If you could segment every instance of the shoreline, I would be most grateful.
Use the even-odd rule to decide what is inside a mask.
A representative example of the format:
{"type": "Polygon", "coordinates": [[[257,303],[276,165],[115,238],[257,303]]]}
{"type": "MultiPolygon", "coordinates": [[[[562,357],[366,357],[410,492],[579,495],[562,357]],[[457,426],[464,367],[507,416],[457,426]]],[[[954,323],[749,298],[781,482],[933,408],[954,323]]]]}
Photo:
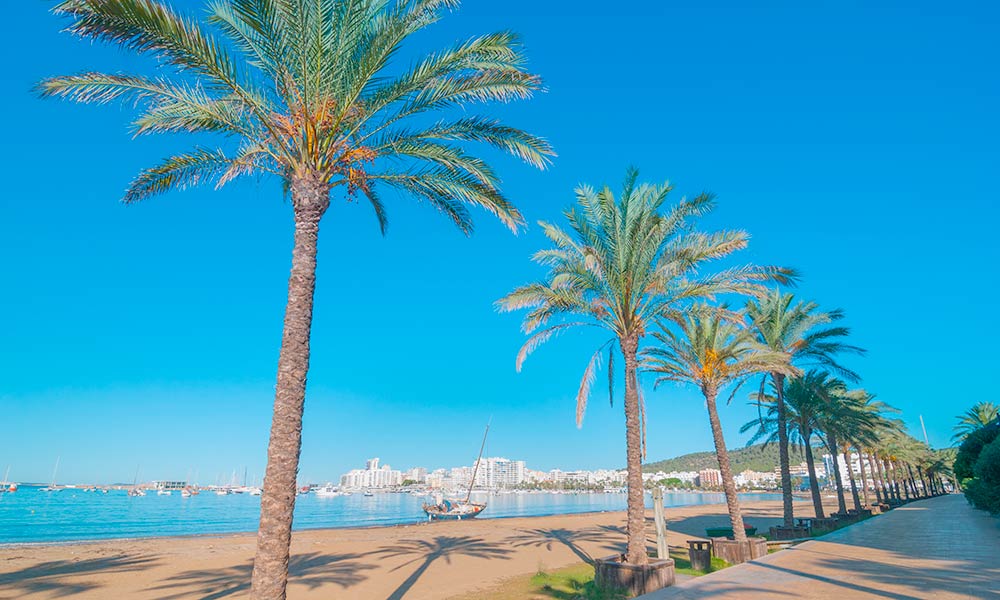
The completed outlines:
{"type": "MultiPolygon", "coordinates": [[[[0,551],[26,547],[36,548],[86,545],[116,542],[131,542],[173,540],[185,540],[195,538],[229,538],[256,535],[256,529],[243,531],[156,535],[127,537],[112,537],[57,541],[0,543],[0,551]]],[[[362,525],[349,525],[325,527],[313,527],[293,528],[293,534],[308,532],[322,532],[394,529],[433,525],[434,523],[423,518],[416,521],[390,524],[362,525]]],[[[592,516],[593,515],[625,513],[625,509],[617,511],[586,511],[566,513],[545,513],[534,515],[517,515],[471,519],[464,522],[479,521],[497,521],[513,519],[542,519],[552,517],[592,516]]],[[[721,503],[683,505],[667,508],[682,508],[692,506],[725,506],[721,503]]]]}
{"type": "MultiPolygon", "coordinates": [[[[241,536],[246,535],[255,535],[257,530],[253,529],[183,533],[176,533],[124,536],[111,535],[103,537],[60,540],[52,540],[0,542],[0,550],[24,547],[64,546],[137,541],[241,536]]],[[[368,523],[333,525],[293,527],[293,532],[304,532],[350,530],[366,530],[386,528],[402,528],[429,524],[425,517],[415,516],[411,519],[397,522],[372,524],[368,523]]],[[[625,507],[617,510],[589,510],[566,512],[540,512],[529,515],[506,515],[477,517],[478,521],[493,521],[524,518],[538,518],[564,516],[624,513],[625,507]]],[[[723,492],[707,490],[674,490],[666,489],[666,493],[679,493],[703,495],[719,495],[723,492]]],[[[711,506],[724,505],[723,501],[714,503],[697,503],[668,506],[666,510],[692,506],[711,506]]],[[[772,491],[739,492],[741,496],[774,495],[772,491]]],[[[764,500],[750,499],[746,502],[769,502],[774,500],[764,500]]],[[[799,500],[800,496],[796,494],[794,500],[799,500]]]]}

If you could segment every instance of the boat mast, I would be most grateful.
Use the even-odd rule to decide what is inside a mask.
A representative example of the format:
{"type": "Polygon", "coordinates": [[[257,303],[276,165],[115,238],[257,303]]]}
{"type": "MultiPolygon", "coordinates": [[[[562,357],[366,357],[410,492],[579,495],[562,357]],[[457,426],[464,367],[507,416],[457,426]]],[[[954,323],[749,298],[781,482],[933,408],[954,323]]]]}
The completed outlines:
{"type": "Polygon", "coordinates": [[[60,460],[61,456],[57,456],[57,458],[54,469],[52,478],[52,482],[50,487],[55,488],[56,484],[56,478],[60,460]]]}
{"type": "Polygon", "coordinates": [[[484,449],[491,421],[491,418],[486,427],[479,455],[475,464],[471,482],[465,503],[468,504],[471,498],[471,494],[474,486],[476,477],[484,449]]]}

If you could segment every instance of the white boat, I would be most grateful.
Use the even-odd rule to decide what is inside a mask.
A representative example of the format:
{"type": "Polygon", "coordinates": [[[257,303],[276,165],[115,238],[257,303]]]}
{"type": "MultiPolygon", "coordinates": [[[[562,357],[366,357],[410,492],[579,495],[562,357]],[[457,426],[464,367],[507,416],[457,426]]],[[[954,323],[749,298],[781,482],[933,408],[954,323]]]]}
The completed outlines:
{"type": "Polygon", "coordinates": [[[261,496],[262,494],[262,489],[258,487],[251,487],[249,491],[249,494],[253,496],[261,496]]]}
{"type": "Polygon", "coordinates": [[[334,497],[342,495],[332,484],[328,484],[318,488],[316,488],[314,492],[316,496],[325,497],[334,497]]]}
{"type": "Polygon", "coordinates": [[[216,495],[221,496],[230,495],[230,490],[226,488],[220,488],[222,489],[217,489],[215,492],[216,495]]]}
{"type": "Polygon", "coordinates": [[[180,493],[181,497],[187,498],[192,496],[192,494],[189,490],[185,489],[182,489],[180,493]]]}
{"type": "Polygon", "coordinates": [[[128,491],[127,495],[130,497],[143,497],[147,494],[145,491],[139,488],[133,488],[128,491]]]}
{"type": "Polygon", "coordinates": [[[60,457],[57,457],[53,473],[52,482],[50,485],[42,488],[38,491],[49,492],[57,491],[60,489],[56,487],[56,477],[60,461],[60,457]]]}
{"type": "Polygon", "coordinates": [[[164,496],[168,496],[172,494],[173,493],[169,490],[167,490],[161,489],[157,491],[157,495],[164,496]]]}

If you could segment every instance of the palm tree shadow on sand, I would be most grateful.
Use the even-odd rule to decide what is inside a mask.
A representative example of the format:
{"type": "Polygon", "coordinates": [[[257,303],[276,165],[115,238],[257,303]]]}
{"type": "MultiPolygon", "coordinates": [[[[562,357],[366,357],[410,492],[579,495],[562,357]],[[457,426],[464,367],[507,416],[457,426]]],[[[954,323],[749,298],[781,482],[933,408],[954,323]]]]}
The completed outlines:
{"type": "Polygon", "coordinates": [[[450,565],[452,558],[461,556],[474,558],[507,560],[513,551],[479,539],[467,536],[459,537],[439,536],[429,540],[401,540],[398,544],[385,547],[375,552],[386,558],[405,557],[410,558],[390,571],[394,572],[419,562],[415,571],[409,576],[388,596],[387,600],[401,600],[433,563],[442,558],[450,565]]]}
{"type": "Polygon", "coordinates": [[[122,555],[118,556],[79,560],[67,560],[51,561],[31,566],[18,571],[0,574],[0,589],[17,592],[16,598],[34,594],[42,594],[50,598],[59,598],[84,593],[100,588],[102,584],[90,581],[72,581],[73,578],[90,574],[107,574],[141,570],[154,566],[160,562],[156,558],[122,555]]]}
{"type": "MultiPolygon", "coordinates": [[[[164,591],[166,595],[158,597],[162,600],[197,597],[206,600],[214,600],[249,591],[253,561],[247,563],[219,569],[191,570],[168,578],[161,584],[150,589],[164,591]]],[[[376,566],[357,561],[363,554],[325,554],[315,552],[291,556],[289,564],[289,585],[303,585],[313,589],[326,585],[338,585],[345,589],[358,584],[368,578],[360,572],[376,568],[376,566]]]]}
{"type": "Polygon", "coordinates": [[[577,530],[560,528],[544,529],[545,528],[519,530],[519,534],[509,537],[506,541],[515,547],[544,547],[548,550],[552,549],[555,544],[560,544],[566,547],[585,563],[594,565],[594,557],[582,548],[582,544],[605,544],[600,548],[613,552],[622,552],[625,547],[625,530],[621,527],[607,525],[577,530]]]}

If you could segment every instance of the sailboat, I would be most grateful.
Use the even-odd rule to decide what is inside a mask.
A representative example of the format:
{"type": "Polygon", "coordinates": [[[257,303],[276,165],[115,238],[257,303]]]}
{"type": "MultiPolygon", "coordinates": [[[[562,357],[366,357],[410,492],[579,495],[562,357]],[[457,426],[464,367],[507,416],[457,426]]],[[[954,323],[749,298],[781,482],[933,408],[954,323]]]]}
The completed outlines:
{"type": "Polygon", "coordinates": [[[139,466],[137,466],[136,472],[134,478],[132,487],[128,490],[127,495],[130,497],[144,497],[147,493],[139,487],[137,482],[138,480],[139,466]]]}
{"type": "Polygon", "coordinates": [[[18,488],[17,484],[9,481],[10,466],[8,464],[3,481],[0,481],[0,493],[4,493],[6,492],[11,493],[16,492],[18,488]]]}
{"type": "Polygon", "coordinates": [[[458,520],[476,518],[486,507],[486,503],[471,503],[471,495],[481,461],[490,425],[488,423],[485,430],[480,452],[475,465],[467,495],[464,501],[441,499],[434,504],[423,504],[423,509],[429,521],[438,520],[458,520]]]}
{"type": "Polygon", "coordinates": [[[47,492],[58,491],[59,488],[56,487],[56,478],[60,460],[61,457],[57,457],[53,473],[52,483],[48,486],[39,489],[41,491],[47,492]]]}

